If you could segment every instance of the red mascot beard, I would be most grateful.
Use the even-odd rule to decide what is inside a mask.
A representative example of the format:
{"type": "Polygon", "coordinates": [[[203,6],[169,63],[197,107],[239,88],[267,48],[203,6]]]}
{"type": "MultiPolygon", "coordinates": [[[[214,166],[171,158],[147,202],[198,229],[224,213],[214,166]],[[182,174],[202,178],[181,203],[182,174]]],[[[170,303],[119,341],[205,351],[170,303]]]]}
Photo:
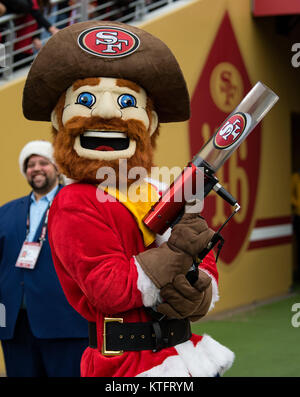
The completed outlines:
{"type": "MultiPolygon", "coordinates": [[[[159,132],[159,127],[150,138],[149,132],[141,121],[132,119],[130,120],[123,120],[116,118],[107,120],[100,117],[91,117],[87,118],[79,116],[75,116],[63,126],[62,121],[62,114],[64,99],[63,95],[56,108],[56,112],[59,124],[59,131],[53,128],[52,132],[54,137],[53,143],[54,149],[54,156],[61,173],[67,177],[82,182],[96,184],[103,182],[106,178],[96,179],[97,171],[102,167],[111,167],[115,172],[117,183],[125,183],[124,178],[129,186],[136,179],[128,179],[128,175],[120,175],[119,170],[119,160],[123,158],[112,160],[103,160],[89,159],[78,155],[74,148],[75,138],[83,133],[87,130],[97,129],[98,130],[125,132],[129,139],[136,141],[136,150],[132,157],[127,159],[127,173],[134,167],[143,167],[149,174],[153,163],[153,150],[155,146],[155,142],[159,132]]],[[[151,102],[148,100],[147,109],[147,115],[151,121],[151,102]]]]}

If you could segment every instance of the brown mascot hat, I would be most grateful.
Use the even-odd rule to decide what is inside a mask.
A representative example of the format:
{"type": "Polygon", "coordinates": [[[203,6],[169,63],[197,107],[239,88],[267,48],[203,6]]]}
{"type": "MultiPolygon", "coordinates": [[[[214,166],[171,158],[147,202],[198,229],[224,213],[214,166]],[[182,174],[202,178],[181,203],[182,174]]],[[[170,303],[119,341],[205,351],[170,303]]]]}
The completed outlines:
{"type": "Polygon", "coordinates": [[[153,99],[160,122],[174,122],[187,120],[190,116],[189,96],[184,78],[180,68],[174,56],[168,47],[160,40],[147,32],[136,27],[117,22],[105,21],[90,21],[74,24],[60,31],[51,37],[39,53],[31,66],[25,85],[23,95],[23,113],[28,120],[50,121],[52,111],[56,105],[62,93],[73,84],[76,80],[91,77],[110,77],[130,80],[144,88],[149,96],[153,99]]]}

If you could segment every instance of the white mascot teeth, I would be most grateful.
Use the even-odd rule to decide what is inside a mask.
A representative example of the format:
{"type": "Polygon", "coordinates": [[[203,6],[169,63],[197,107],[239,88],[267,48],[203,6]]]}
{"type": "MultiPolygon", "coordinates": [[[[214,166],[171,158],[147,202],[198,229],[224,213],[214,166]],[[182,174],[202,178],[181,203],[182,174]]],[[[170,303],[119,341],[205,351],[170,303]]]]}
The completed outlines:
{"type": "Polygon", "coordinates": [[[114,131],[102,131],[92,130],[88,130],[82,135],[86,137],[106,138],[127,138],[127,134],[125,133],[114,131]]]}

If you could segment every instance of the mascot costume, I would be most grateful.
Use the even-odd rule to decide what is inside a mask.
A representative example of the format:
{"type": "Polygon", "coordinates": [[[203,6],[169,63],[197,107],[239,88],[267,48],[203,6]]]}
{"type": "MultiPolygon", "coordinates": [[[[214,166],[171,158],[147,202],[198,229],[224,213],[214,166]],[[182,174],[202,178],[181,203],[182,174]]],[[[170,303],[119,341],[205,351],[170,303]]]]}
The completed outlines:
{"type": "Polygon", "coordinates": [[[168,47],[157,38],[139,28],[116,22],[89,21],[72,25],[60,31],[47,42],[34,61],[27,78],[23,95],[23,111],[26,119],[52,122],[54,155],[61,172],[72,180],[57,196],[52,205],[49,217],[49,239],[56,271],[68,301],[89,323],[90,345],[83,354],[81,364],[81,375],[92,377],[120,377],[143,376],[153,377],[212,376],[222,375],[233,363],[234,353],[207,335],[201,336],[191,333],[190,322],[200,319],[211,309],[218,298],[218,275],[214,255],[211,251],[199,266],[199,278],[192,287],[185,276],[198,253],[202,251],[214,233],[199,214],[186,212],[178,224],[164,236],[155,236],[143,224],[142,219],[159,196],[159,189],[153,181],[145,179],[136,191],[145,192],[147,199],[133,200],[120,186],[132,187],[137,180],[129,177],[129,172],[138,167],[150,172],[153,162],[153,153],[160,123],[189,120],[190,102],[185,81],[176,60],[168,47]],[[115,176],[116,185],[108,183],[107,189],[98,186],[108,179],[102,170],[112,170],[115,176]],[[119,170],[122,161],[126,161],[127,173],[119,170]]]}

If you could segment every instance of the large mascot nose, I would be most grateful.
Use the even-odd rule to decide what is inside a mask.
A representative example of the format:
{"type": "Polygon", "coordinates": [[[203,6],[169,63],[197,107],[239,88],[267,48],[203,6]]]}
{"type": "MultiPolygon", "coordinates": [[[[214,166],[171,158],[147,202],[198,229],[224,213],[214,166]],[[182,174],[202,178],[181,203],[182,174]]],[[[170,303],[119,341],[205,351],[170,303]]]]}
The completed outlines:
{"type": "Polygon", "coordinates": [[[99,116],[106,119],[110,119],[115,117],[120,118],[122,115],[121,111],[118,105],[113,98],[110,92],[104,92],[101,96],[101,98],[97,101],[96,105],[93,109],[92,112],[92,116],[99,116]]]}

